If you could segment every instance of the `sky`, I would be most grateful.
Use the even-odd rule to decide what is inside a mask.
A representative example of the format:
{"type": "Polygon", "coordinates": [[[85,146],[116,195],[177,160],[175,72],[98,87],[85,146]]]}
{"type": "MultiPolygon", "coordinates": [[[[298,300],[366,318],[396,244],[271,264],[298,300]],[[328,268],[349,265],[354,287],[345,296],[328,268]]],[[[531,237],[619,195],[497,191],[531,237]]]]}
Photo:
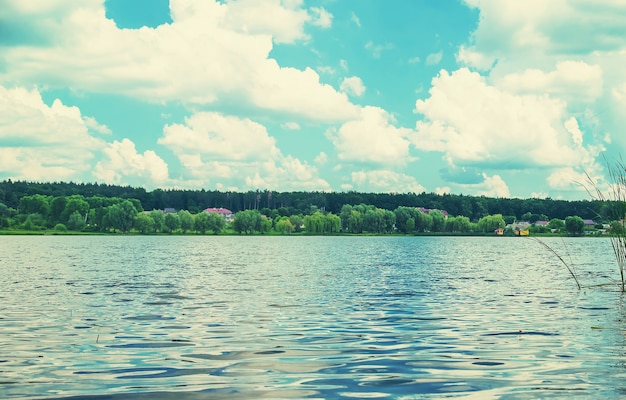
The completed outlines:
{"type": "Polygon", "coordinates": [[[607,169],[626,152],[626,0],[313,0],[0,0],[0,180],[94,182],[147,188],[237,191],[247,190],[428,193],[517,198],[589,199],[589,182],[603,188],[611,183],[607,169]]]}

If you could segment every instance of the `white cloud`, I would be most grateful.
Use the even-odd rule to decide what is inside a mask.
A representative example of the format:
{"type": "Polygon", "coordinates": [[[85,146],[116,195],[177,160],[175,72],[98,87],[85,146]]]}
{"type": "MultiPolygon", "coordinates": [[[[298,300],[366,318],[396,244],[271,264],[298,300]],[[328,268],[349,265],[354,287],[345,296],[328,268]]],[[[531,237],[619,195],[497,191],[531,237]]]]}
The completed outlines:
{"type": "Polygon", "coordinates": [[[437,187],[434,192],[440,195],[449,194],[451,193],[451,191],[450,187],[446,186],[442,187],[437,187]]]}
{"type": "Polygon", "coordinates": [[[436,65],[440,63],[443,57],[443,52],[441,51],[436,53],[432,53],[427,56],[425,61],[426,65],[436,65]]]}
{"type": "Polygon", "coordinates": [[[486,173],[482,173],[483,182],[475,184],[459,184],[458,186],[467,190],[474,195],[492,197],[507,198],[511,197],[508,186],[499,175],[488,176],[486,173]]]}
{"type": "Polygon", "coordinates": [[[365,46],[366,49],[371,52],[372,56],[375,58],[380,58],[382,54],[383,51],[385,51],[393,49],[393,45],[389,43],[383,44],[385,45],[377,44],[376,44],[372,41],[368,41],[365,46]]]}
{"type": "Polygon", "coordinates": [[[337,72],[336,71],[333,67],[329,66],[320,66],[318,67],[317,68],[317,72],[323,74],[333,75],[337,72]]]}
{"type": "Polygon", "coordinates": [[[366,89],[362,81],[359,77],[354,76],[352,77],[344,78],[340,86],[340,90],[343,92],[356,97],[362,96],[366,89]]]}
{"type": "Polygon", "coordinates": [[[375,170],[371,171],[359,171],[351,173],[353,185],[349,185],[360,191],[383,192],[395,192],[406,193],[410,192],[417,193],[421,193],[425,191],[424,187],[418,183],[414,177],[405,174],[387,170],[375,170]]]}
{"type": "MultiPolygon", "coordinates": [[[[266,0],[262,1],[252,0],[237,0],[228,2],[222,8],[225,13],[223,19],[225,27],[235,30],[241,33],[254,35],[259,34],[272,36],[274,41],[278,43],[292,43],[298,40],[305,40],[309,38],[303,31],[304,24],[310,20],[317,25],[323,16],[312,10],[313,18],[309,16],[306,10],[301,9],[301,2],[295,2],[291,4],[277,0],[266,0]]],[[[173,18],[202,18],[217,10],[210,1],[202,2],[186,0],[170,0],[173,18]]]]}
{"type": "Polygon", "coordinates": [[[276,146],[275,139],[269,135],[264,126],[252,120],[228,116],[213,112],[200,112],[186,118],[184,124],[165,125],[163,135],[157,142],[172,150],[179,160],[187,175],[217,187],[226,187],[244,189],[303,190],[327,190],[331,187],[327,182],[319,177],[316,168],[289,155],[285,156],[276,146]]]}
{"type": "Polygon", "coordinates": [[[83,119],[86,126],[92,131],[102,134],[107,135],[111,135],[112,131],[105,125],[100,124],[92,117],[85,116],[83,119]]]}
{"type": "MultiPolygon", "coordinates": [[[[29,31],[45,31],[45,40],[38,46],[22,43],[0,49],[0,62],[7,67],[0,74],[0,81],[37,83],[44,86],[78,88],[82,91],[124,94],[154,102],[180,101],[184,103],[209,104],[234,101],[263,109],[292,114],[322,121],[343,121],[354,117],[358,111],[345,94],[335,91],[331,86],[320,83],[318,74],[310,69],[281,68],[269,55],[274,42],[289,43],[307,38],[303,26],[312,19],[299,2],[237,0],[223,4],[216,1],[170,0],[172,23],[154,28],[118,29],[114,22],[105,18],[103,1],[81,2],[81,7],[71,7],[61,2],[54,3],[54,20],[35,12],[13,16],[25,20],[29,31]]],[[[16,0],[10,0],[11,11],[28,9],[16,0]]],[[[0,23],[10,17],[0,15],[0,23]]]]}
{"type": "Polygon", "coordinates": [[[555,71],[545,72],[539,69],[527,69],[520,73],[511,73],[504,76],[497,84],[500,88],[516,93],[547,93],[553,96],[566,99],[570,102],[581,101],[593,101],[601,95],[603,90],[603,75],[602,68],[597,65],[590,65],[582,61],[564,61],[557,63],[555,71]]]}
{"type": "Polygon", "coordinates": [[[414,131],[404,128],[396,128],[393,124],[393,117],[381,108],[368,106],[361,109],[360,119],[345,123],[337,130],[333,128],[327,132],[327,136],[334,145],[340,160],[362,163],[373,163],[383,165],[403,165],[410,161],[409,148],[410,142],[408,138],[414,131]]]}
{"type": "Polygon", "coordinates": [[[577,55],[599,51],[611,51],[623,49],[626,32],[624,21],[626,17],[626,2],[611,0],[598,0],[592,4],[582,1],[554,1],[532,0],[521,2],[493,0],[464,0],[468,5],[479,8],[481,16],[477,30],[473,34],[473,46],[465,51],[480,54],[493,60],[502,59],[504,55],[514,57],[516,61],[527,58],[530,66],[537,57],[545,58],[547,54],[556,55],[577,55]]]}
{"type": "Polygon", "coordinates": [[[423,150],[443,152],[449,163],[456,166],[473,165],[495,168],[516,168],[557,167],[579,165],[593,155],[594,150],[582,145],[582,132],[574,127],[576,121],[567,114],[565,102],[542,95],[517,95],[488,84],[483,76],[465,69],[461,69],[450,74],[444,70],[432,82],[429,99],[416,101],[416,112],[423,114],[425,119],[417,123],[418,134],[414,137],[414,144],[423,150]]]}
{"type": "Polygon", "coordinates": [[[417,57],[413,57],[408,60],[409,64],[415,64],[420,63],[421,59],[422,58],[415,56],[417,57]]]}
{"type": "Polygon", "coordinates": [[[315,158],[314,162],[318,165],[320,165],[324,164],[328,161],[328,157],[326,153],[324,152],[320,152],[315,158]]]}
{"type": "Polygon", "coordinates": [[[261,72],[265,78],[263,81],[256,82],[248,89],[252,102],[258,107],[295,114],[313,120],[332,121],[340,121],[355,118],[358,114],[358,108],[349,102],[346,94],[336,92],[332,86],[319,83],[319,76],[314,70],[307,68],[303,71],[292,68],[281,68],[273,61],[269,61],[261,68],[261,72]]]}
{"type": "Polygon", "coordinates": [[[311,23],[316,26],[324,28],[330,28],[332,24],[333,15],[323,8],[317,7],[311,7],[310,11],[311,17],[311,23]]]}
{"type": "Polygon", "coordinates": [[[94,169],[93,174],[95,178],[109,184],[133,184],[142,186],[155,187],[167,182],[169,177],[168,172],[168,166],[154,151],[148,150],[141,154],[136,151],[135,144],[130,140],[126,138],[121,141],[116,141],[107,145],[102,151],[106,157],[103,160],[97,163],[94,169]]]}
{"type": "Polygon", "coordinates": [[[489,56],[480,52],[476,51],[474,48],[465,46],[460,46],[456,58],[457,63],[471,67],[479,70],[484,71],[488,70],[494,66],[496,60],[489,56]]]}
{"type": "Polygon", "coordinates": [[[292,122],[287,122],[283,124],[281,124],[281,128],[288,130],[300,130],[301,128],[301,127],[297,122],[291,121],[292,122]]]}
{"type": "Polygon", "coordinates": [[[357,27],[361,27],[361,23],[360,20],[357,15],[353,12],[351,14],[351,20],[357,27]]]}
{"type": "Polygon", "coordinates": [[[44,103],[38,90],[29,90],[19,87],[10,90],[0,85],[0,169],[5,176],[17,179],[43,181],[66,180],[81,180],[83,172],[90,169],[89,164],[99,150],[104,145],[103,141],[90,135],[90,123],[100,126],[94,119],[88,124],[77,107],[66,106],[57,98],[50,107],[44,103]]]}
{"type": "Polygon", "coordinates": [[[166,146],[174,151],[178,155],[191,153],[201,155],[209,160],[256,161],[274,157],[279,151],[275,143],[275,139],[269,136],[264,126],[249,119],[241,119],[212,112],[201,112],[185,119],[185,124],[173,124],[164,126],[164,136],[158,140],[158,143],[166,146]]]}

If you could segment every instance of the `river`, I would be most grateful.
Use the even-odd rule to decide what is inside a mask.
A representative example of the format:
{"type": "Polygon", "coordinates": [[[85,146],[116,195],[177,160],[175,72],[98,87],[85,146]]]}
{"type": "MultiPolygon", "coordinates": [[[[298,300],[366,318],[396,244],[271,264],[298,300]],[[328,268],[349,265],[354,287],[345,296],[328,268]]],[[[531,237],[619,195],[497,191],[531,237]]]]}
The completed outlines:
{"type": "MultiPolygon", "coordinates": [[[[499,237],[358,237],[162,236],[2,236],[0,246],[0,398],[79,398],[83,399],[324,398],[618,398],[626,396],[626,305],[616,286],[579,289],[558,258],[532,239],[499,237]]],[[[545,238],[546,242],[575,268],[582,285],[604,283],[619,277],[609,238],[545,238]]]]}

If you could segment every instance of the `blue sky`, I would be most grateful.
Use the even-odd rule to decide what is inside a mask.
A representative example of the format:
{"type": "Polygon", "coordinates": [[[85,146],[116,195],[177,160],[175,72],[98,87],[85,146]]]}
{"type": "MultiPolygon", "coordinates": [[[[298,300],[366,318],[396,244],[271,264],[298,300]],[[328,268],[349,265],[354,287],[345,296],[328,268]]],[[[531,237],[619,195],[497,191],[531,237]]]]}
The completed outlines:
{"type": "Polygon", "coordinates": [[[582,199],[590,198],[580,183],[590,177],[601,187],[608,185],[606,162],[626,153],[626,68],[626,2],[611,0],[588,2],[565,0],[559,2],[499,0],[229,0],[3,0],[0,15],[0,180],[96,182],[156,188],[294,191],[432,192],[502,197],[582,199]]]}

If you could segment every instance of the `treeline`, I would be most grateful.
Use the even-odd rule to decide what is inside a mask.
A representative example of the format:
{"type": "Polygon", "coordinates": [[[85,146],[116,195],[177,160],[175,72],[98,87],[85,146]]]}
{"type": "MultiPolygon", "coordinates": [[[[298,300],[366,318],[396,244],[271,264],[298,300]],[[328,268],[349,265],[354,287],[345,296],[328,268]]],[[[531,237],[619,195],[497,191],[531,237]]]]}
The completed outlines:
{"type": "Polygon", "coordinates": [[[195,214],[208,207],[220,207],[229,209],[235,212],[252,209],[259,210],[279,210],[280,214],[286,216],[301,214],[308,215],[318,210],[338,215],[344,205],[355,205],[364,204],[387,210],[394,210],[402,206],[444,210],[454,216],[466,216],[472,221],[477,221],[484,216],[498,214],[519,220],[528,215],[536,221],[545,217],[562,219],[575,215],[585,219],[599,220],[608,222],[614,218],[613,213],[614,207],[609,203],[597,200],[587,200],[571,201],[548,199],[525,199],[481,197],[452,194],[439,195],[434,193],[371,193],[349,192],[294,192],[256,191],[239,192],[200,190],[166,190],[158,189],[150,191],[140,188],[93,183],[68,183],[64,182],[44,183],[6,180],[0,183],[0,202],[10,208],[18,209],[20,198],[37,194],[54,198],[78,195],[88,198],[97,197],[127,199],[133,199],[139,202],[143,210],[162,210],[166,208],[185,210],[195,214]]]}
{"type": "MultiPolygon", "coordinates": [[[[344,204],[338,214],[325,211],[313,206],[308,214],[299,213],[289,215],[285,214],[286,208],[271,209],[267,208],[242,210],[234,214],[201,211],[194,214],[187,210],[144,210],[140,200],[97,196],[85,197],[79,194],[55,197],[41,194],[21,196],[16,210],[0,202],[0,228],[15,230],[65,232],[69,231],[92,232],[156,234],[161,233],[199,234],[231,232],[243,234],[270,233],[289,234],[303,232],[309,234],[333,234],[340,233],[363,234],[417,234],[421,233],[490,234],[514,221],[513,217],[504,217],[500,214],[486,215],[474,221],[463,215],[452,216],[440,210],[400,206],[392,211],[365,204],[352,205],[344,204]]],[[[569,216],[564,220],[554,218],[545,226],[533,225],[530,229],[536,233],[567,233],[571,235],[582,235],[586,225],[579,216],[569,216]]],[[[611,229],[623,229],[623,225],[615,221],[611,229]]]]}

